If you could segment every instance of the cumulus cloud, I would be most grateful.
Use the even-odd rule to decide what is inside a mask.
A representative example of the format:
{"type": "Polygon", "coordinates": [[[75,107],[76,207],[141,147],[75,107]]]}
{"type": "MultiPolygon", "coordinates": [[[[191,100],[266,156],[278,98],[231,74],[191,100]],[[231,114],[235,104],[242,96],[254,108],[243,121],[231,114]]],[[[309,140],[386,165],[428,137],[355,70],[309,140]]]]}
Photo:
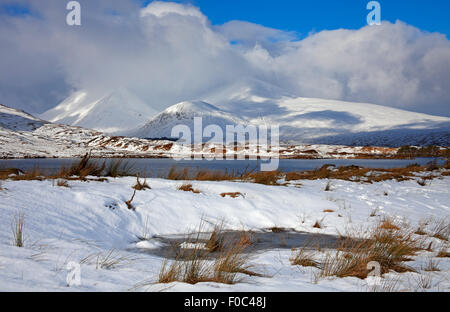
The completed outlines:
{"type": "Polygon", "coordinates": [[[90,94],[99,95],[122,86],[133,92],[154,108],[161,110],[180,101],[194,99],[210,90],[232,83],[243,77],[258,79],[298,96],[338,99],[373,103],[434,114],[450,116],[450,42],[443,34],[427,33],[399,21],[394,24],[385,22],[382,26],[364,27],[358,30],[337,30],[315,33],[302,40],[296,39],[295,34],[242,21],[231,21],[223,25],[212,25],[206,16],[195,6],[164,2],[152,2],[142,10],[134,0],[114,1],[82,1],[82,27],[70,27],[65,24],[65,2],[56,0],[44,1],[17,0],[13,3],[26,6],[30,13],[18,16],[0,15],[0,102],[34,112],[42,112],[52,107],[75,90],[87,90],[90,94]]]}

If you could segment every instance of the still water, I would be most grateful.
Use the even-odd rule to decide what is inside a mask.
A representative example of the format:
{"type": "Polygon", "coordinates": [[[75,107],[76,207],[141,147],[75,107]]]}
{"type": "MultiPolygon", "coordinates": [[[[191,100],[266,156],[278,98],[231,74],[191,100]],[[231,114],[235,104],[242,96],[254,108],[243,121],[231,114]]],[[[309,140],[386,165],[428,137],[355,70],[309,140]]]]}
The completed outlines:
{"type": "MultiPolygon", "coordinates": [[[[165,176],[172,166],[176,165],[178,169],[189,168],[193,171],[200,169],[223,170],[234,170],[240,172],[246,169],[251,170],[255,168],[259,170],[262,160],[256,160],[186,160],[178,161],[171,159],[123,159],[123,163],[131,167],[131,173],[139,173],[143,177],[150,177],[165,176]]],[[[286,172],[310,170],[318,168],[326,164],[332,164],[338,166],[342,166],[355,165],[370,168],[382,168],[386,169],[398,167],[404,167],[411,164],[416,163],[424,165],[433,160],[432,158],[417,158],[415,159],[353,159],[349,160],[345,159],[281,159],[279,162],[279,169],[286,172]]],[[[0,168],[18,168],[24,170],[32,169],[36,167],[45,172],[50,174],[56,172],[62,167],[68,167],[80,159],[15,159],[13,160],[0,160],[0,168]]],[[[91,161],[102,162],[104,161],[109,162],[113,159],[92,159],[91,161]]]]}

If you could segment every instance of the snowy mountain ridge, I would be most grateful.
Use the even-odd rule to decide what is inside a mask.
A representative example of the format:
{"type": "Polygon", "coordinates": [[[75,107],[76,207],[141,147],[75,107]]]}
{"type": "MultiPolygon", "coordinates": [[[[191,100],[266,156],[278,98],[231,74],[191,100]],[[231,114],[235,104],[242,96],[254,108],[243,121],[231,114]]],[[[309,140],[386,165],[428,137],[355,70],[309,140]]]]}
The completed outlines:
{"type": "Polygon", "coordinates": [[[127,90],[122,88],[111,92],[101,96],[95,96],[83,91],[76,92],[54,108],[40,115],[41,118],[52,122],[94,129],[104,132],[111,133],[121,132],[129,128],[140,124],[142,125],[148,120],[148,116],[155,115],[157,112],[147,105],[140,99],[132,93],[127,90]]]}
{"type": "Polygon", "coordinates": [[[279,87],[260,80],[241,78],[230,84],[217,87],[201,95],[195,100],[184,101],[168,107],[159,113],[162,104],[153,99],[146,101],[123,87],[104,96],[92,96],[88,91],[77,92],[53,109],[39,116],[52,122],[85,127],[112,134],[143,138],[170,138],[173,127],[177,125],[187,125],[192,131],[194,117],[202,117],[203,128],[209,125],[218,125],[225,134],[225,125],[280,125],[280,141],[296,144],[320,144],[361,146],[365,145],[378,146],[427,145],[431,144],[446,146],[450,145],[450,118],[417,113],[374,104],[299,97],[279,87]]]}
{"type": "Polygon", "coordinates": [[[266,102],[259,96],[262,106],[270,106],[270,112],[265,114],[251,110],[251,106],[243,106],[238,115],[204,102],[183,102],[169,108],[149,121],[145,126],[129,132],[128,135],[144,138],[170,138],[173,127],[177,125],[186,125],[194,132],[194,117],[202,117],[203,127],[210,125],[218,125],[225,134],[225,125],[253,125],[258,126],[265,125],[280,125],[280,140],[294,144],[318,144],[362,146],[366,145],[379,146],[424,145],[432,144],[445,146],[450,144],[450,119],[405,111],[376,105],[316,99],[300,98],[283,98],[279,100],[266,102]]]}

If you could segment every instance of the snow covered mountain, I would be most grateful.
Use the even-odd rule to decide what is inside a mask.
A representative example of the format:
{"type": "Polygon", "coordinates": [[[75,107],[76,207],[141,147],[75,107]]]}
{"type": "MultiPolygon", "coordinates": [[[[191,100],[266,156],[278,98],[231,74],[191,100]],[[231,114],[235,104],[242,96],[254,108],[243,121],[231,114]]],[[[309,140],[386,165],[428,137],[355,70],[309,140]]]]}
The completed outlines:
{"type": "Polygon", "coordinates": [[[190,129],[192,134],[194,132],[194,117],[202,117],[203,128],[208,125],[217,125],[225,131],[226,125],[237,125],[246,124],[247,121],[237,116],[225,111],[205,102],[197,101],[185,101],[170,107],[153,118],[142,127],[129,131],[127,136],[133,136],[143,138],[172,138],[171,133],[174,126],[181,125],[187,125],[190,129]]]}
{"type": "MultiPolygon", "coordinates": [[[[156,138],[171,137],[172,128],[176,125],[187,125],[193,132],[193,123],[194,117],[202,117],[204,127],[211,124],[219,125],[225,134],[225,125],[271,125],[278,124],[280,128],[280,139],[285,142],[315,144],[335,144],[359,146],[369,145],[378,146],[423,145],[433,144],[446,146],[450,145],[450,119],[446,118],[410,112],[382,106],[364,103],[355,103],[317,99],[284,97],[276,100],[253,96],[242,101],[238,110],[233,113],[229,110],[225,110],[203,102],[185,102],[174,105],[152,119],[144,126],[129,133],[129,135],[145,138],[156,138]],[[257,106],[255,101],[259,102],[257,106]]],[[[230,102],[229,108],[235,108],[237,104],[230,102]]]]}
{"type": "Polygon", "coordinates": [[[367,145],[378,146],[424,145],[432,144],[446,146],[450,146],[450,118],[411,112],[380,105],[298,97],[282,88],[257,79],[241,78],[232,83],[218,87],[198,96],[198,100],[185,101],[171,106],[159,113],[151,103],[155,104],[158,99],[151,99],[145,102],[130,92],[123,88],[100,97],[96,97],[87,92],[78,92],[53,109],[39,116],[52,122],[86,127],[112,134],[143,138],[170,138],[173,127],[177,125],[187,125],[192,131],[194,117],[202,117],[203,127],[214,124],[220,126],[225,134],[225,125],[280,125],[280,141],[296,144],[321,144],[363,146],[367,145]]]}
{"type": "Polygon", "coordinates": [[[17,131],[31,131],[43,126],[46,122],[31,115],[21,110],[14,109],[0,104],[0,129],[2,128],[6,130],[17,131]]]}
{"type": "Polygon", "coordinates": [[[117,133],[138,125],[143,125],[150,117],[158,113],[132,93],[127,90],[122,88],[99,97],[84,91],[80,91],[75,93],[54,108],[40,115],[41,118],[51,122],[83,127],[93,129],[107,133],[117,133]]]}

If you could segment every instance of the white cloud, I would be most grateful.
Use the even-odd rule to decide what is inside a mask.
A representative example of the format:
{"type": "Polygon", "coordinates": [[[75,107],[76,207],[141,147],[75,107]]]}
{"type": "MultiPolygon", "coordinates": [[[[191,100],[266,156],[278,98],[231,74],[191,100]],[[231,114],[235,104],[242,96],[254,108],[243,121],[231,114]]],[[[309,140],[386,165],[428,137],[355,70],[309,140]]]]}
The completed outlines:
{"type": "Polygon", "coordinates": [[[302,40],[295,40],[295,34],[240,21],[232,21],[223,25],[212,25],[199,9],[190,5],[162,2],[154,2],[142,10],[132,1],[82,1],[82,26],[77,28],[65,25],[65,6],[56,0],[41,2],[20,0],[15,2],[27,3],[39,17],[1,17],[0,25],[0,102],[35,112],[41,112],[55,105],[73,90],[82,89],[95,94],[101,94],[115,88],[124,87],[130,89],[155,108],[162,109],[179,101],[194,99],[211,89],[231,83],[242,77],[255,78],[273,84],[297,96],[328,98],[367,102],[449,116],[450,88],[450,41],[443,35],[426,33],[401,22],[391,23],[354,30],[338,30],[315,33],[302,40]]]}

